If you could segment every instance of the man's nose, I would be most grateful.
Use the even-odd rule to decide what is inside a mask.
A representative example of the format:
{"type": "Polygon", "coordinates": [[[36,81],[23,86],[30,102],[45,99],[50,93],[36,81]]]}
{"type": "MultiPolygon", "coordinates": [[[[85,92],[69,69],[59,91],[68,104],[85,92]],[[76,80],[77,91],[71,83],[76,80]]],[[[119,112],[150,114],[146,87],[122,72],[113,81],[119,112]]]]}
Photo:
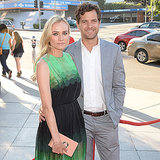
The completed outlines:
{"type": "Polygon", "coordinates": [[[88,22],[87,26],[89,27],[87,28],[92,28],[93,24],[92,26],[92,22],[88,22]]]}

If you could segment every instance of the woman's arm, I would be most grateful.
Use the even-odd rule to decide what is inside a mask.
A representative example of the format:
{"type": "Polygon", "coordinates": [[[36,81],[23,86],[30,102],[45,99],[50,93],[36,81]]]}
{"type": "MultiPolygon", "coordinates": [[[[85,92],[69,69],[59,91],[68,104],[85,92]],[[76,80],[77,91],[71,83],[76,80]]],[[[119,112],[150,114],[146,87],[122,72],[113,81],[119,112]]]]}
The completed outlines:
{"type": "Polygon", "coordinates": [[[41,99],[42,104],[45,116],[47,124],[51,133],[52,138],[54,143],[52,149],[53,151],[53,147],[55,152],[62,154],[66,151],[65,145],[63,145],[60,139],[58,130],[56,122],[56,120],[54,112],[52,108],[52,102],[50,88],[49,70],[48,66],[44,60],[41,60],[37,65],[37,73],[36,71],[37,81],[38,85],[41,99]]]}
{"type": "Polygon", "coordinates": [[[15,48],[16,42],[16,41],[17,40],[13,39],[11,48],[11,52],[13,52],[15,48]]]}

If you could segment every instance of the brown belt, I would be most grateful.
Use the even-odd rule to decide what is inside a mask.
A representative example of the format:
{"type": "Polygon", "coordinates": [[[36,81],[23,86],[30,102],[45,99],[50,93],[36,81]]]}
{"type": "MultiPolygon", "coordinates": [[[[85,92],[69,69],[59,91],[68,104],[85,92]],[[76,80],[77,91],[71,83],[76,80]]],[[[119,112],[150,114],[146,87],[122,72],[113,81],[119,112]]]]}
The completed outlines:
{"type": "Polygon", "coordinates": [[[84,114],[90,115],[95,117],[102,116],[107,114],[107,110],[100,112],[95,112],[85,111],[84,109],[84,114]]]}

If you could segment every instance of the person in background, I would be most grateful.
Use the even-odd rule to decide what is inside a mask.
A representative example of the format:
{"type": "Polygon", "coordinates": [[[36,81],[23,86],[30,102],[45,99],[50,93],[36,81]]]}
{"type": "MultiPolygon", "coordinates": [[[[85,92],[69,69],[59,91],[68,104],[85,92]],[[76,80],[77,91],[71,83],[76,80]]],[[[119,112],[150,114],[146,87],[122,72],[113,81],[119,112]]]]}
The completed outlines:
{"type": "Polygon", "coordinates": [[[2,55],[0,55],[0,59],[2,67],[2,76],[5,77],[6,77],[6,73],[8,73],[8,78],[11,79],[12,75],[12,71],[8,68],[7,63],[7,61],[6,63],[11,47],[11,37],[9,33],[8,34],[8,29],[6,25],[5,24],[1,24],[0,27],[0,46],[2,45],[2,55]],[[3,46],[2,43],[2,41],[3,42],[3,46]]]}
{"type": "Polygon", "coordinates": [[[63,51],[69,43],[69,39],[70,29],[69,25],[65,19],[58,16],[49,19],[45,25],[40,41],[40,53],[37,59],[36,64],[36,74],[32,77],[33,81],[36,77],[38,85],[40,94],[40,96],[46,120],[39,124],[36,140],[35,155],[35,160],[85,160],[86,148],[86,135],[83,116],[79,105],[77,99],[79,96],[81,88],[81,80],[75,65],[69,53],[63,51]],[[62,142],[60,138],[59,133],[60,133],[72,139],[79,143],[72,157],[65,155],[64,152],[67,151],[66,146],[62,142]],[[52,138],[54,143],[51,149],[48,144],[52,138]]]}
{"type": "Polygon", "coordinates": [[[14,57],[16,62],[17,72],[17,77],[21,77],[22,71],[21,72],[21,67],[20,60],[24,52],[23,45],[23,41],[21,37],[17,31],[14,31],[13,33],[13,37],[12,48],[11,53],[14,57]]]}

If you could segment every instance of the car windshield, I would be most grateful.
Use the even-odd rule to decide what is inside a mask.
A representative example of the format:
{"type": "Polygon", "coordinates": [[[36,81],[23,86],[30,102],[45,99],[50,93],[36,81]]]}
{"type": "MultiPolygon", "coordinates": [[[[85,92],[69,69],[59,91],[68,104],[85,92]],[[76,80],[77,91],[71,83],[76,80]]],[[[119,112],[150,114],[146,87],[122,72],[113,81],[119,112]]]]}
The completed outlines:
{"type": "Polygon", "coordinates": [[[140,25],[139,28],[148,28],[149,24],[150,23],[147,23],[140,25]]]}

